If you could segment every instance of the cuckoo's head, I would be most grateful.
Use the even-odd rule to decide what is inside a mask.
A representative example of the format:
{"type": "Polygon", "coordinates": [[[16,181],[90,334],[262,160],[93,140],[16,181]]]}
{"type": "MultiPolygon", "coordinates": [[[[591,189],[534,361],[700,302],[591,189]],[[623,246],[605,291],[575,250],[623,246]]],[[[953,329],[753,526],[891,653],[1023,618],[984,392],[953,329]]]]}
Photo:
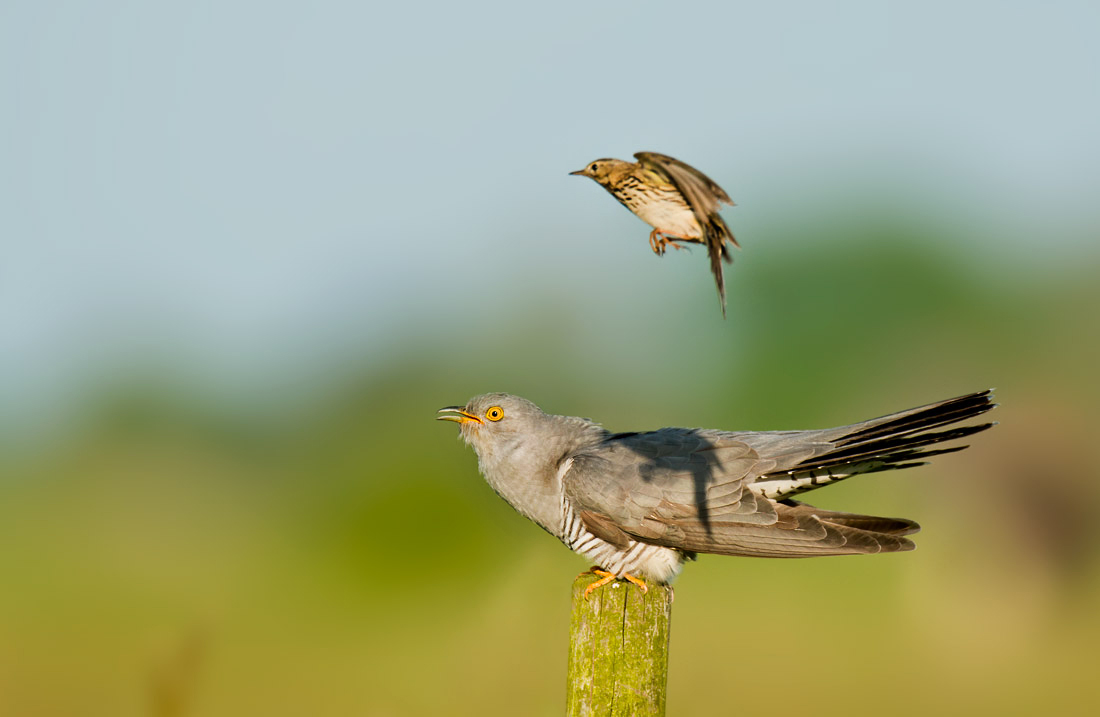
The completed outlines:
{"type": "Polygon", "coordinates": [[[583,169],[571,172],[570,175],[588,177],[600,184],[606,186],[614,183],[624,174],[630,171],[636,165],[619,159],[603,158],[592,161],[583,169]]]}
{"type": "Polygon", "coordinates": [[[474,397],[464,406],[453,406],[440,409],[437,419],[459,423],[463,438],[480,453],[484,450],[492,451],[493,447],[512,440],[518,435],[530,434],[546,416],[536,405],[523,398],[504,393],[490,393],[474,397]]]}

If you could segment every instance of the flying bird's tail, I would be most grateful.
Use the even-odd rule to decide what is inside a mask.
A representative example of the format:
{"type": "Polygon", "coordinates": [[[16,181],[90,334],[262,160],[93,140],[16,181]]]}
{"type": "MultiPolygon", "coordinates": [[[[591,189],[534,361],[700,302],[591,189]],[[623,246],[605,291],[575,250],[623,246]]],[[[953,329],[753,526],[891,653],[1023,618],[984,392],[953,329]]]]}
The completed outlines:
{"type": "Polygon", "coordinates": [[[928,457],[962,450],[966,445],[941,448],[929,448],[936,444],[964,438],[989,428],[993,423],[944,428],[981,415],[995,407],[990,389],[843,427],[823,430],[756,434],[755,448],[761,455],[777,460],[777,468],[756,480],[754,487],[768,497],[780,500],[859,474],[907,468],[923,465],[928,457]]]}
{"type": "Polygon", "coordinates": [[[738,248],[739,245],[722,218],[715,211],[712,215],[704,228],[704,239],[707,249],[710,262],[710,267],[715,279],[724,319],[726,315],[726,295],[722,262],[732,263],[732,259],[727,242],[738,248]]]}

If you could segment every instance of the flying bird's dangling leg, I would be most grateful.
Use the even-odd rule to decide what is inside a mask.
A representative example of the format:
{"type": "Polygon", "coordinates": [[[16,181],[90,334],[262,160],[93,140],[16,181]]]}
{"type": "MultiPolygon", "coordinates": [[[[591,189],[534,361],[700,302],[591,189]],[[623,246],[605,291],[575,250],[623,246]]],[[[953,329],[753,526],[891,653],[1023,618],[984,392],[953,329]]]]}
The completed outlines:
{"type": "Polygon", "coordinates": [[[665,253],[665,246],[667,242],[666,238],[661,234],[659,230],[654,229],[649,236],[649,241],[651,248],[656,255],[661,256],[665,253]]]}
{"type": "Polygon", "coordinates": [[[692,242],[693,240],[679,238],[664,233],[659,230],[655,229],[650,233],[650,245],[655,254],[662,257],[669,245],[678,250],[684,249],[690,251],[690,247],[681,245],[681,242],[692,242]]]}

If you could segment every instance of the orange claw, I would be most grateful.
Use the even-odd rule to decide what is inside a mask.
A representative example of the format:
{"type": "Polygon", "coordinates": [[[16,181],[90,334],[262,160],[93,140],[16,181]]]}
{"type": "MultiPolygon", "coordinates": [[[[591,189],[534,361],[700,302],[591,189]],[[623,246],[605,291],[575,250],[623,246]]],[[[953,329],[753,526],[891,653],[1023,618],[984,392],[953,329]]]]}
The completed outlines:
{"type": "MultiPolygon", "coordinates": [[[[585,600],[589,600],[590,593],[598,588],[603,586],[615,580],[616,574],[594,567],[589,571],[601,577],[587,587],[584,592],[584,596],[585,600]]],[[[643,580],[629,574],[624,574],[622,578],[634,584],[642,590],[643,595],[648,592],[648,587],[643,580]]]]}
{"type": "Polygon", "coordinates": [[[648,591],[648,587],[645,582],[641,579],[636,577],[629,574],[624,574],[623,577],[624,578],[635,585],[641,589],[644,596],[648,591]]]}
{"type": "Polygon", "coordinates": [[[594,567],[590,572],[600,576],[600,579],[587,586],[584,592],[584,597],[586,601],[589,600],[590,593],[596,589],[613,581],[615,578],[615,574],[594,567]]]}
{"type": "Polygon", "coordinates": [[[665,245],[667,241],[663,235],[655,228],[651,233],[649,239],[652,251],[659,256],[663,255],[665,251],[665,245]]]}
{"type": "Polygon", "coordinates": [[[669,244],[678,250],[683,249],[689,249],[685,246],[681,246],[679,242],[689,242],[693,240],[670,236],[665,234],[659,230],[655,229],[651,232],[649,239],[651,249],[659,256],[663,256],[669,244]]]}

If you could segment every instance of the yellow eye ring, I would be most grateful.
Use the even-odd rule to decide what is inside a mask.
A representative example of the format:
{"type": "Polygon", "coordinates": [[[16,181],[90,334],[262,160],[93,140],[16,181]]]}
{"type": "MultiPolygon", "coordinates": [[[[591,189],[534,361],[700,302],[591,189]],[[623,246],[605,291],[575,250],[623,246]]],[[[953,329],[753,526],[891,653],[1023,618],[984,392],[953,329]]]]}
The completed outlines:
{"type": "Polygon", "coordinates": [[[501,420],[504,415],[503,409],[499,406],[493,406],[488,409],[485,415],[488,420],[495,422],[501,420]]]}

